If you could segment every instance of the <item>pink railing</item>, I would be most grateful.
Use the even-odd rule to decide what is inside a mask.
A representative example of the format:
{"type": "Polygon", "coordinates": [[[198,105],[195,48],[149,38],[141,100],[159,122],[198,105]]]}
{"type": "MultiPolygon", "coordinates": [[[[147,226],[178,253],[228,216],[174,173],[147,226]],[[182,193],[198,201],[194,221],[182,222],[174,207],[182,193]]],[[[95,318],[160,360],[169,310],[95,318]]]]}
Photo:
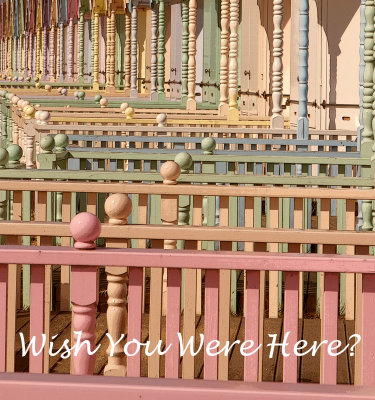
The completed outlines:
{"type": "MultiPolygon", "coordinates": [[[[293,354],[293,343],[298,342],[298,320],[299,272],[324,272],[323,303],[321,341],[327,340],[335,354],[334,341],[338,339],[337,323],[339,272],[362,274],[361,322],[361,341],[356,350],[360,356],[360,384],[366,386],[375,385],[375,319],[371,316],[375,306],[375,258],[366,256],[313,255],[304,254],[212,252],[145,249],[93,249],[94,242],[100,233],[100,225],[93,215],[85,213],[87,218],[73,220],[71,226],[72,235],[76,241],[75,248],[53,247],[0,246],[0,372],[5,372],[8,358],[15,355],[7,354],[7,322],[11,316],[7,315],[8,270],[19,264],[31,264],[31,282],[30,337],[36,336],[36,349],[40,347],[45,321],[44,312],[45,266],[57,263],[71,266],[71,299],[73,306],[73,330],[81,333],[81,341],[88,340],[94,349],[97,295],[97,265],[110,266],[114,269],[128,267],[128,329],[127,342],[135,339],[141,343],[143,267],[168,270],[166,328],[166,347],[171,346],[165,357],[165,380],[141,379],[141,352],[127,358],[127,377],[140,379],[136,380],[121,378],[114,380],[110,378],[74,379],[70,377],[27,376],[0,374],[0,393],[18,398],[29,389],[33,396],[43,396],[58,390],[76,399],[78,392],[95,399],[112,393],[119,397],[121,390],[128,399],[152,399],[171,398],[178,395],[182,400],[196,396],[201,399],[231,398],[285,398],[305,396],[309,399],[338,398],[375,398],[375,389],[332,386],[307,385],[297,384],[297,355],[293,354]],[[173,382],[167,378],[177,379],[181,376],[179,339],[180,323],[181,269],[189,270],[202,269],[206,271],[205,279],[204,340],[205,346],[212,341],[220,340],[220,311],[221,301],[219,288],[223,283],[220,271],[231,270],[242,270],[246,272],[245,296],[245,322],[244,341],[250,340],[254,341],[251,351],[263,342],[259,335],[262,318],[259,306],[261,282],[261,271],[282,271],[285,275],[284,304],[284,335],[289,332],[287,352],[291,355],[283,357],[283,385],[226,383],[195,383],[177,380],[173,382]],[[95,390],[89,387],[91,383],[95,386],[95,390]]],[[[324,350],[320,352],[321,368],[321,383],[337,385],[337,357],[331,356],[324,350]]],[[[72,354],[75,375],[92,375],[94,370],[95,355],[89,355],[84,345],[76,354],[72,354]]],[[[262,352],[256,352],[252,355],[244,358],[244,382],[258,382],[262,352]]],[[[204,361],[204,380],[216,381],[220,378],[220,362],[222,355],[208,355],[205,350],[204,361]]],[[[45,353],[41,352],[37,357],[30,353],[29,372],[40,373],[44,372],[45,353]]],[[[117,348],[108,363],[124,363],[117,348]]],[[[182,364],[191,361],[185,354],[182,364]]],[[[188,338],[183,335],[183,342],[186,347],[188,338]]],[[[79,339],[75,333],[74,345],[79,339]]]]}

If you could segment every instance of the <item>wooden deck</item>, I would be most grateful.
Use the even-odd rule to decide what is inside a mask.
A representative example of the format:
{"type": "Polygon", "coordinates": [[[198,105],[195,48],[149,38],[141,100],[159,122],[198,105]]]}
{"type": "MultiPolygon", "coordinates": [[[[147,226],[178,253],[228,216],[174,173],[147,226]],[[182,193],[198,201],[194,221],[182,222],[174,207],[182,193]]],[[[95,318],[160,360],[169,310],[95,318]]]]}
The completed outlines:
{"type": "MultiPolygon", "coordinates": [[[[269,348],[265,346],[272,341],[268,334],[277,334],[278,342],[282,341],[283,319],[264,319],[263,381],[282,381],[282,355],[280,347],[275,353],[273,358],[269,358],[269,348]]],[[[57,335],[54,341],[53,352],[57,351],[66,339],[71,339],[71,312],[62,312],[51,315],[51,337],[57,335]]],[[[97,353],[95,374],[102,374],[107,360],[106,350],[110,341],[106,335],[107,331],[106,313],[97,313],[96,345],[101,345],[97,353]]],[[[29,312],[21,312],[17,315],[16,356],[16,372],[23,372],[28,370],[28,356],[22,358],[20,332],[24,333],[26,345],[29,339],[29,312]]],[[[314,358],[310,353],[299,358],[298,369],[298,382],[319,382],[319,370],[320,360],[319,353],[314,358]]],[[[354,357],[349,356],[349,350],[338,357],[338,384],[353,384],[354,368],[354,357]]],[[[308,341],[310,347],[314,340],[320,341],[320,320],[316,318],[301,320],[299,330],[301,339],[308,341]]],[[[236,344],[230,354],[229,369],[229,380],[243,380],[243,357],[240,353],[240,345],[236,344]]],[[[244,317],[231,316],[230,323],[230,341],[238,340],[244,342],[244,317]]],[[[50,373],[68,374],[70,370],[70,359],[61,359],[62,351],[59,355],[50,357],[50,373]]],[[[350,336],[354,331],[354,322],[339,319],[338,326],[338,339],[346,345],[350,336]]],[[[195,378],[203,379],[203,349],[195,358],[195,378]]],[[[148,314],[144,314],[142,324],[143,328],[142,341],[148,341],[148,314]]],[[[203,333],[204,317],[197,317],[196,324],[196,341],[199,337],[199,333],[203,333]]],[[[141,376],[147,376],[147,357],[143,351],[141,366],[141,376]]],[[[165,318],[162,320],[162,337],[165,342],[165,318]]],[[[164,357],[161,357],[161,377],[164,377],[164,357]]]]}

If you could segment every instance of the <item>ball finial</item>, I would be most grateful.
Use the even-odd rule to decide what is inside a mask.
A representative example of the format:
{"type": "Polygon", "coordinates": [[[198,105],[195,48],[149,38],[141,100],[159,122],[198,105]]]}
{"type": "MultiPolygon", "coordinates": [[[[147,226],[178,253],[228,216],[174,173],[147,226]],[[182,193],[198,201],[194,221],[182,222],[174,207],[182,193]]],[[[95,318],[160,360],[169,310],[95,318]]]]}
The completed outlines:
{"type": "Polygon", "coordinates": [[[99,101],[101,108],[105,108],[108,104],[108,99],[104,98],[101,98],[100,103],[99,101]]]}
{"type": "Polygon", "coordinates": [[[83,212],[76,215],[72,220],[70,224],[70,230],[71,234],[75,241],[74,247],[77,249],[89,250],[90,249],[96,249],[95,241],[99,236],[101,232],[101,224],[99,219],[94,215],[88,212],[83,212]]]}
{"type": "Polygon", "coordinates": [[[17,104],[20,99],[18,96],[13,96],[11,100],[12,104],[16,106],[17,104]]]}
{"type": "Polygon", "coordinates": [[[39,113],[39,117],[38,119],[40,124],[42,125],[46,125],[50,118],[50,113],[47,111],[40,111],[39,113]]]}
{"type": "Polygon", "coordinates": [[[134,108],[130,107],[128,107],[125,111],[124,113],[126,117],[126,119],[132,119],[134,117],[135,113],[135,112],[134,108]]]}
{"type": "Polygon", "coordinates": [[[122,103],[120,107],[121,112],[124,113],[125,113],[126,110],[129,106],[129,104],[125,102],[126,103],[122,103]]]}
{"type": "Polygon", "coordinates": [[[85,95],[86,95],[84,91],[79,91],[77,96],[78,98],[78,100],[83,100],[85,99],[85,95]]]}
{"type": "Polygon", "coordinates": [[[97,104],[99,104],[101,99],[102,99],[102,96],[100,94],[96,94],[98,95],[95,95],[94,100],[97,104]]]}
{"type": "Polygon", "coordinates": [[[130,199],[126,194],[121,193],[117,193],[110,196],[106,199],[104,207],[105,207],[105,212],[109,217],[109,223],[115,225],[120,225],[127,224],[127,219],[131,213],[132,209],[132,203],[130,199]]]}
{"type": "Polygon", "coordinates": [[[30,119],[34,118],[35,114],[35,109],[34,107],[30,105],[26,105],[23,109],[25,115],[25,119],[30,119]]]}
{"type": "Polygon", "coordinates": [[[61,92],[63,88],[64,87],[59,87],[57,90],[58,93],[61,94],[61,92]]]}
{"type": "Polygon", "coordinates": [[[65,88],[62,88],[61,93],[61,95],[66,96],[68,92],[69,91],[65,88]]]}
{"type": "Polygon", "coordinates": [[[41,139],[40,144],[40,146],[45,154],[50,154],[55,146],[55,142],[52,136],[45,136],[41,139]]]}
{"type": "Polygon", "coordinates": [[[74,96],[77,100],[78,98],[78,93],[80,92],[76,91],[74,92],[74,96]]]}
{"type": "Polygon", "coordinates": [[[215,149],[216,145],[216,141],[213,138],[207,137],[203,139],[201,145],[203,151],[204,149],[204,154],[206,154],[211,155],[215,149]]]}
{"type": "Polygon", "coordinates": [[[156,120],[158,124],[159,128],[160,127],[166,126],[167,122],[167,114],[163,113],[162,114],[158,114],[156,118],[156,120]]]}
{"type": "Polygon", "coordinates": [[[31,77],[27,77],[26,80],[26,82],[31,82],[31,77]]]}
{"type": "Polygon", "coordinates": [[[45,89],[47,92],[51,92],[52,90],[52,86],[50,85],[45,85],[45,89]]]}
{"type": "Polygon", "coordinates": [[[9,155],[7,150],[2,148],[0,148],[0,168],[5,168],[5,166],[7,163],[9,159],[9,155]]]}
{"type": "Polygon", "coordinates": [[[38,89],[42,88],[41,87],[41,83],[40,82],[36,82],[35,84],[35,88],[38,89]]]}
{"type": "Polygon", "coordinates": [[[167,161],[162,165],[160,169],[160,173],[163,178],[163,183],[165,184],[172,185],[177,183],[176,181],[180,175],[181,174],[181,170],[179,166],[176,162],[172,161],[167,161]]]}
{"type": "Polygon", "coordinates": [[[7,149],[9,156],[9,163],[12,164],[18,164],[23,154],[22,148],[18,145],[16,144],[11,144],[7,149]]]}
{"type": "Polygon", "coordinates": [[[57,153],[65,151],[69,143],[69,139],[67,135],[63,133],[58,133],[60,134],[55,135],[54,140],[56,147],[56,151],[57,153]]]}
{"type": "Polygon", "coordinates": [[[181,152],[176,155],[174,160],[179,166],[182,172],[187,172],[191,167],[193,162],[192,157],[189,153],[185,152],[181,152]]]}

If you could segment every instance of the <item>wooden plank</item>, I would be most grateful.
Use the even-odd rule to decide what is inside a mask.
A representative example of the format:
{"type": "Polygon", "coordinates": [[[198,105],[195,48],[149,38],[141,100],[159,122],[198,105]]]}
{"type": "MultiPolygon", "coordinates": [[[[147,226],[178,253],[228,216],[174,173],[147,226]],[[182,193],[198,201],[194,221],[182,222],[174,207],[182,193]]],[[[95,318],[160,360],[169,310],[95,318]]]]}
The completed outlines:
{"type": "Polygon", "coordinates": [[[7,293],[8,271],[8,265],[4,264],[0,264],[0,372],[6,372],[7,348],[7,302],[7,293]]]}
{"type": "MultiPolygon", "coordinates": [[[[279,273],[276,271],[270,271],[269,274],[269,318],[278,318],[279,312],[279,286],[282,282],[279,282],[279,273]]],[[[270,197],[269,223],[269,229],[278,228],[279,218],[279,212],[278,208],[279,204],[278,198],[270,197]]],[[[269,243],[269,252],[278,252],[278,243],[269,243]]]]}

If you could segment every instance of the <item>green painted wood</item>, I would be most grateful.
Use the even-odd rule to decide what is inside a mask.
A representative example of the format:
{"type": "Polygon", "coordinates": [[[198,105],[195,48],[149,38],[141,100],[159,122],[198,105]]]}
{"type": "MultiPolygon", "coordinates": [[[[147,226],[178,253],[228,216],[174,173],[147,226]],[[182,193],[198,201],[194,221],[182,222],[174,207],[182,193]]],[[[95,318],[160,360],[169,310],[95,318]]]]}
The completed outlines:
{"type": "Polygon", "coordinates": [[[115,76],[115,85],[118,89],[120,85],[124,85],[125,57],[125,14],[117,14],[116,17],[116,56],[115,60],[116,64],[116,71],[118,72],[115,76]]]}
{"type": "Polygon", "coordinates": [[[182,93],[182,99],[186,100],[188,93],[188,45],[189,33],[188,29],[189,15],[189,11],[188,0],[182,0],[181,4],[182,18],[182,66],[181,79],[182,89],[181,87],[182,93]]]}
{"type": "Polygon", "coordinates": [[[165,0],[159,0],[159,15],[158,13],[159,21],[158,29],[159,34],[158,39],[158,97],[159,101],[165,100],[165,86],[164,88],[165,82],[165,27],[166,29],[165,22],[165,0]]]}

